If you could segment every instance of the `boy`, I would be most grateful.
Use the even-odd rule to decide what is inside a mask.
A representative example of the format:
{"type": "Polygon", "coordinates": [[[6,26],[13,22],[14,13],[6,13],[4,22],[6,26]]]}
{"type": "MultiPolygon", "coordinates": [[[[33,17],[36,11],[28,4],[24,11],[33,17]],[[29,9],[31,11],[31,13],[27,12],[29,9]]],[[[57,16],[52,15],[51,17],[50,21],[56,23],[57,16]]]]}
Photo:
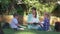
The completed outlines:
{"type": "Polygon", "coordinates": [[[18,17],[18,14],[14,14],[13,17],[14,17],[11,22],[10,25],[12,29],[17,30],[24,30],[24,28],[19,27],[20,25],[18,23],[18,19],[17,21],[18,17]]]}

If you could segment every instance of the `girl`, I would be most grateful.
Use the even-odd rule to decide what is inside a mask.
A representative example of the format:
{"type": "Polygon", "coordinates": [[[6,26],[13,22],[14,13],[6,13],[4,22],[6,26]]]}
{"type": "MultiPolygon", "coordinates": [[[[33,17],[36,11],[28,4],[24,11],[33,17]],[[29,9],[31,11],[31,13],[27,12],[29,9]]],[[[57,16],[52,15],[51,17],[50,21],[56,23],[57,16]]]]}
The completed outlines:
{"type": "Polygon", "coordinates": [[[50,15],[48,13],[44,13],[44,25],[43,23],[44,29],[43,27],[44,31],[49,31],[50,23],[50,15]]]}
{"type": "Polygon", "coordinates": [[[41,28],[39,29],[42,30],[43,30],[44,25],[43,27],[44,22],[44,18],[41,17],[40,20],[39,24],[41,28]]]}

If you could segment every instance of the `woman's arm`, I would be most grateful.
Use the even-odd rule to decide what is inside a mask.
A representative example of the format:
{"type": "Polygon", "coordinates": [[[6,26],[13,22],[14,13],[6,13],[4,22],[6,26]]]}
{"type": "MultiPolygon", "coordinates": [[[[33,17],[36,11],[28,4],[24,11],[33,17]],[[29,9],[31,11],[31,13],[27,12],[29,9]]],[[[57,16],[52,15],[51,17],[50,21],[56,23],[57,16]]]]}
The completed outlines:
{"type": "Polygon", "coordinates": [[[32,20],[32,14],[29,14],[28,17],[27,23],[33,24],[31,23],[33,23],[32,20]]]}

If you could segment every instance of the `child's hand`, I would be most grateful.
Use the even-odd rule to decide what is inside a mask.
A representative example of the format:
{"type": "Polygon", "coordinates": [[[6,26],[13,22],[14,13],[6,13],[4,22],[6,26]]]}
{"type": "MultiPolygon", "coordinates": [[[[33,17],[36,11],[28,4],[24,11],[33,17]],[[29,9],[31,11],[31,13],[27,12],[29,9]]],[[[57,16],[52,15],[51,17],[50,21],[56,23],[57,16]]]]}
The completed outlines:
{"type": "Polygon", "coordinates": [[[33,24],[31,21],[30,24],[33,24]]]}
{"type": "Polygon", "coordinates": [[[43,24],[42,27],[44,27],[43,24]]]}
{"type": "Polygon", "coordinates": [[[43,24],[39,23],[40,26],[44,27],[43,24]]]}

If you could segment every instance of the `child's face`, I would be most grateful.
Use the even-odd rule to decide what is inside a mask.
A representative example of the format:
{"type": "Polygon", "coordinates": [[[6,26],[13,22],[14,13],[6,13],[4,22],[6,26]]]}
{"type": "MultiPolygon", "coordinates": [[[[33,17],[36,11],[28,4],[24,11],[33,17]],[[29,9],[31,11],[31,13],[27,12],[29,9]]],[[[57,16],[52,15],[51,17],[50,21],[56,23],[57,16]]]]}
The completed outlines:
{"type": "Polygon", "coordinates": [[[49,18],[48,17],[45,13],[44,16],[45,18],[49,18]]]}
{"type": "Polygon", "coordinates": [[[40,22],[44,21],[44,18],[40,18],[40,22]]]}
{"type": "Polygon", "coordinates": [[[14,17],[18,19],[18,16],[16,16],[14,17]]]}

